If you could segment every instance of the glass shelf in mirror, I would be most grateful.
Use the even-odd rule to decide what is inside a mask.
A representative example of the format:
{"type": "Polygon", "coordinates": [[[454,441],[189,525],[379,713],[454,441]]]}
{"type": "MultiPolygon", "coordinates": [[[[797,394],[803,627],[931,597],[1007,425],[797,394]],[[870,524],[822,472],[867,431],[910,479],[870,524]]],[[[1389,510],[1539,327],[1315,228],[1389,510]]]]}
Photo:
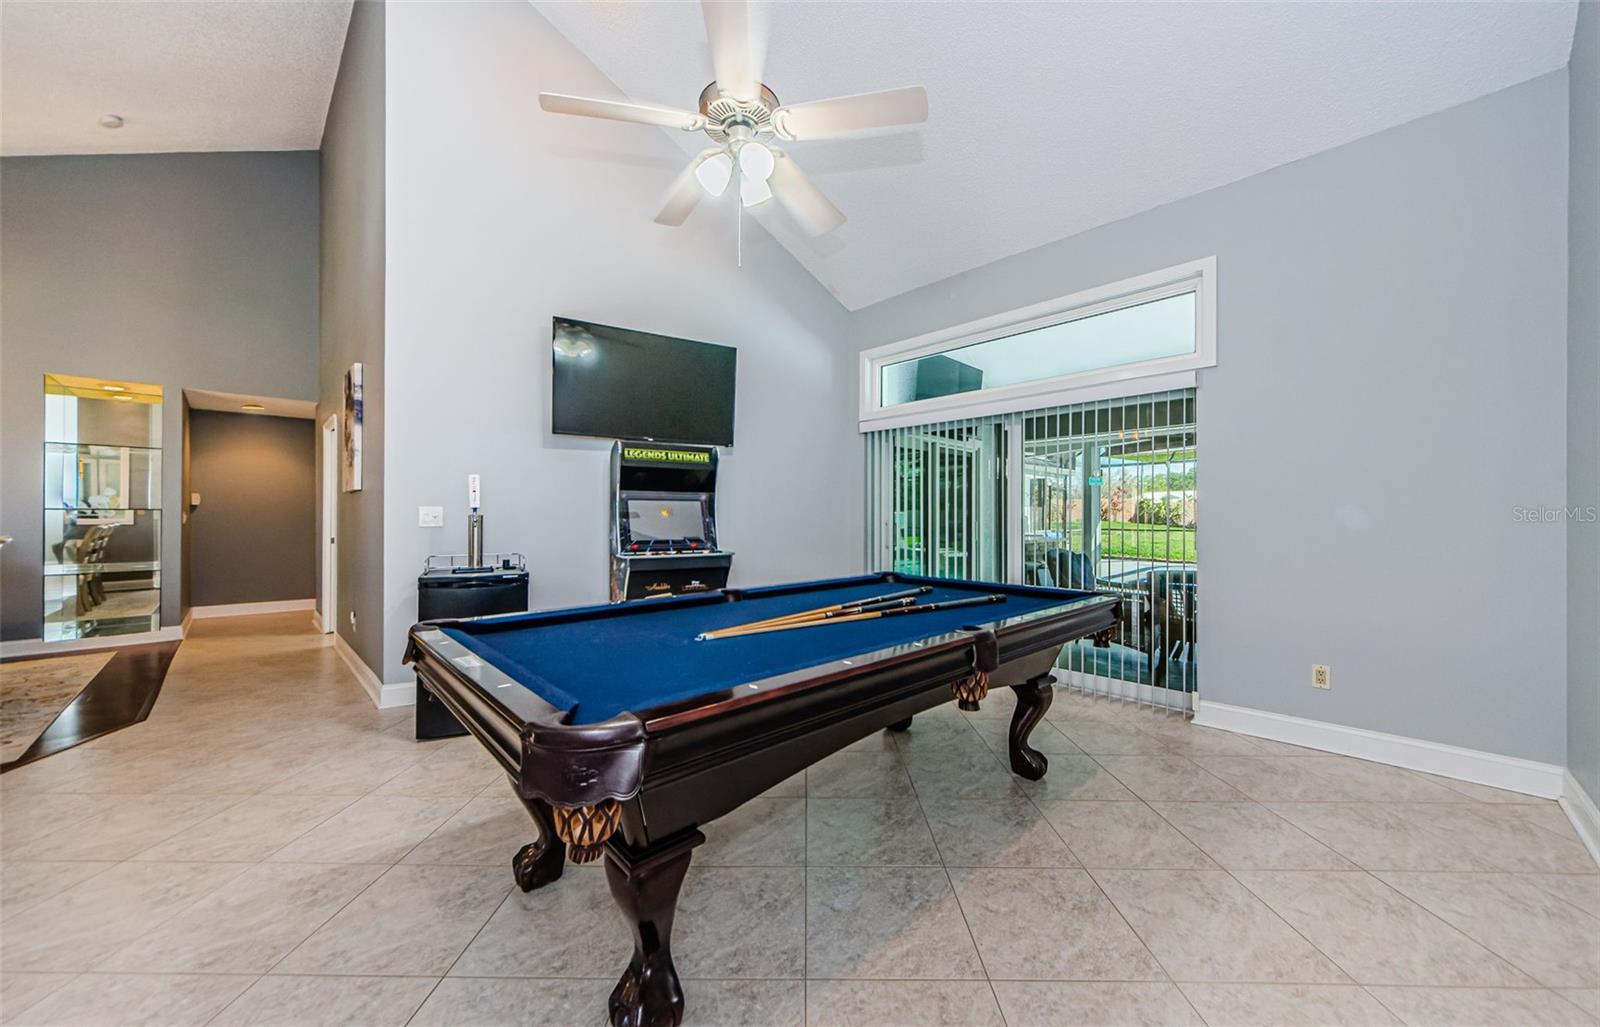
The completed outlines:
{"type": "Polygon", "coordinates": [[[152,564],[154,570],[159,570],[161,531],[161,512],[157,510],[108,509],[104,510],[46,510],[44,560],[45,573],[58,573],[61,567],[73,565],[127,563],[152,564]]]}
{"type": "Polygon", "coordinates": [[[44,639],[49,642],[101,636],[153,631],[160,627],[160,600],[159,575],[146,575],[139,581],[119,581],[109,574],[97,580],[91,576],[45,578],[45,595],[44,639]]]}
{"type": "Polygon", "coordinates": [[[129,562],[111,562],[99,564],[60,564],[47,566],[44,572],[45,577],[67,577],[92,574],[123,574],[137,572],[149,574],[159,571],[159,561],[131,561],[129,562]]]}
{"type": "Polygon", "coordinates": [[[161,447],[162,389],[160,385],[108,380],[64,374],[46,374],[45,379],[45,439],[53,442],[155,448],[161,447]]]}
{"type": "Polygon", "coordinates": [[[45,500],[47,509],[159,509],[161,505],[162,456],[160,450],[141,447],[50,442],[45,445],[45,500]]]}
{"type": "Polygon", "coordinates": [[[44,520],[44,638],[57,640],[152,631],[160,627],[163,388],[158,385],[67,375],[45,375],[44,520]]]}

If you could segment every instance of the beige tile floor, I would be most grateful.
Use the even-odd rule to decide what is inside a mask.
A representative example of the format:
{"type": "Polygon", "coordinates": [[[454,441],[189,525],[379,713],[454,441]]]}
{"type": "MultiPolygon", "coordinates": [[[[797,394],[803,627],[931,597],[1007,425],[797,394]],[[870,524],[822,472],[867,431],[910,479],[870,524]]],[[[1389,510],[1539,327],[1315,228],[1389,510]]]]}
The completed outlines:
{"type": "MultiPolygon", "coordinates": [[[[684,888],[674,946],[693,1024],[1594,1024],[1600,1011],[1600,875],[1556,806],[1513,794],[1194,727],[1173,717],[1063,693],[1035,738],[1052,762],[1043,782],[1019,782],[1002,764],[1009,692],[971,718],[950,707],[919,718],[909,735],[869,737],[709,827],[684,888]]],[[[0,1019],[17,1024],[596,1024],[630,949],[598,868],[571,868],[558,884],[526,896],[513,888],[507,860],[533,829],[497,770],[470,739],[416,744],[407,710],[378,711],[299,615],[202,622],[179,652],[150,721],[0,778],[0,1019]]]]}

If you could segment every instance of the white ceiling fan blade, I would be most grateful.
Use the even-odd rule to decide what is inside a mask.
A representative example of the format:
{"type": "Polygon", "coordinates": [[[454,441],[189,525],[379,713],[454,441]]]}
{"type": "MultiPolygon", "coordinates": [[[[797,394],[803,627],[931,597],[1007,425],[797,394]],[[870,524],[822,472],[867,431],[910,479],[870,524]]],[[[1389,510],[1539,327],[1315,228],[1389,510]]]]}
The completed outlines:
{"type": "Polygon", "coordinates": [[[909,87],[803,103],[781,108],[774,112],[773,123],[779,136],[792,140],[806,140],[826,138],[852,132],[882,127],[925,122],[928,116],[927,90],[920,86],[909,87]]]}
{"type": "Polygon", "coordinates": [[[846,220],[845,216],[810,180],[789,157],[775,152],[776,159],[773,171],[767,183],[774,197],[810,236],[820,236],[842,225],[846,220]]]}
{"type": "Polygon", "coordinates": [[[760,83],[761,59],[764,53],[763,41],[755,27],[747,0],[701,0],[716,82],[720,89],[738,99],[747,101],[756,99],[760,83]]]}
{"type": "Polygon", "coordinates": [[[671,227],[681,226],[699,202],[705,191],[695,173],[705,161],[721,152],[721,148],[710,148],[697,155],[675,180],[669,189],[662,209],[654,219],[656,223],[671,227]]]}
{"type": "Polygon", "coordinates": [[[542,109],[548,112],[678,128],[687,131],[699,130],[705,126],[704,118],[697,112],[651,104],[642,104],[549,93],[539,93],[539,102],[542,109]]]}

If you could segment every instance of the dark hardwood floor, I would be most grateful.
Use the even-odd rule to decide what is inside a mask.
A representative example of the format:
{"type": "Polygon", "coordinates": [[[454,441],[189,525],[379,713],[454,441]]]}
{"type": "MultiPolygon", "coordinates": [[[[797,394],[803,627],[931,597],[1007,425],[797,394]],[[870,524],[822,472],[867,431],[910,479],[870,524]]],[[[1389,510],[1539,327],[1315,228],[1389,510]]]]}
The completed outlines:
{"type": "Polygon", "coordinates": [[[166,642],[126,647],[118,651],[19,757],[0,766],[2,773],[144,720],[153,708],[173,657],[181,642],[166,642]]]}

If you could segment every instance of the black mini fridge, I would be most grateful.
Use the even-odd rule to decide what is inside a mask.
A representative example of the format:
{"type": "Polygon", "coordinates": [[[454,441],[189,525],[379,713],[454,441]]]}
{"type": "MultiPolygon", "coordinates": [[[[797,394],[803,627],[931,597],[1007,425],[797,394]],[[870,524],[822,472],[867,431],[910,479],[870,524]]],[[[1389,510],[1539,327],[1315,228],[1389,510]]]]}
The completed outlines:
{"type": "MultiPolygon", "coordinates": [[[[520,557],[496,557],[491,566],[474,569],[430,565],[418,579],[418,621],[521,612],[528,609],[529,577],[520,557]]],[[[447,708],[424,687],[418,678],[414,735],[420,740],[465,735],[467,731],[447,708]]]]}

